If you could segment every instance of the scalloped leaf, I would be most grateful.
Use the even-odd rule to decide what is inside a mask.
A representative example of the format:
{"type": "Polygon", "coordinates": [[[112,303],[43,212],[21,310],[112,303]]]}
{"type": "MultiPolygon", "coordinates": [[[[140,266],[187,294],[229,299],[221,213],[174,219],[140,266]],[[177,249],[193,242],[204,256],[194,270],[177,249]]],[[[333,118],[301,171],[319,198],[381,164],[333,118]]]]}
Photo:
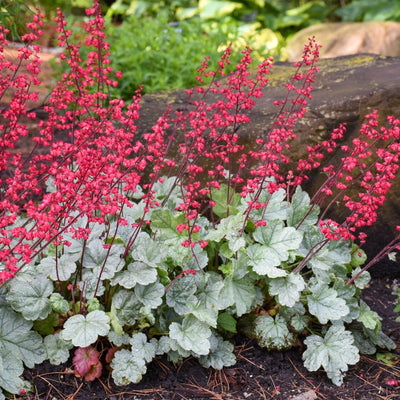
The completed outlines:
{"type": "MultiPolygon", "coordinates": [[[[0,372],[0,387],[6,390],[7,392],[15,394],[19,394],[21,390],[25,388],[26,383],[19,377],[23,374],[24,370],[21,360],[20,361],[15,358],[10,350],[5,350],[1,349],[1,356],[2,364],[6,366],[6,368],[3,368],[0,372]]],[[[0,389],[0,399],[5,399],[5,398],[0,389]]]]}
{"type": "Polygon", "coordinates": [[[286,321],[281,317],[279,315],[274,318],[268,315],[261,315],[256,318],[254,331],[257,339],[261,347],[265,347],[271,350],[277,350],[279,351],[291,348],[296,338],[289,330],[286,321]]]}
{"type": "Polygon", "coordinates": [[[112,299],[112,303],[115,308],[118,319],[121,326],[128,325],[133,326],[138,319],[140,319],[141,315],[140,311],[142,304],[137,297],[134,292],[123,289],[115,293],[112,299]]]}
{"type": "Polygon", "coordinates": [[[303,232],[299,231],[292,227],[284,227],[283,221],[277,219],[268,223],[267,226],[259,226],[253,234],[254,240],[263,245],[268,249],[270,259],[270,264],[274,266],[280,265],[281,262],[287,260],[289,256],[289,250],[297,250],[303,238],[303,232]]]}
{"type": "Polygon", "coordinates": [[[339,386],[342,384],[345,373],[348,369],[348,365],[355,365],[359,360],[359,352],[357,347],[353,345],[354,339],[351,332],[345,330],[344,326],[336,325],[330,327],[324,337],[316,335],[312,335],[303,340],[307,347],[303,354],[304,366],[310,371],[316,371],[322,366],[329,377],[335,385],[339,386]]]}
{"type": "Polygon", "coordinates": [[[210,352],[208,355],[199,357],[199,362],[206,367],[210,367],[217,370],[221,370],[225,367],[233,366],[236,362],[236,358],[233,352],[234,348],[233,344],[228,341],[224,341],[222,337],[218,335],[214,334],[209,338],[210,344],[210,352]]]}
{"type": "Polygon", "coordinates": [[[269,293],[273,296],[277,296],[279,303],[284,306],[292,307],[299,301],[301,292],[305,287],[305,282],[301,275],[292,273],[291,273],[285,277],[281,278],[272,279],[269,284],[269,293]]]}
{"type": "Polygon", "coordinates": [[[362,300],[360,300],[360,305],[359,309],[360,313],[358,318],[357,319],[358,321],[362,323],[365,328],[377,331],[380,330],[381,326],[381,319],[382,319],[376,312],[371,310],[369,306],[362,300]]]}
{"type": "Polygon", "coordinates": [[[59,293],[52,293],[49,299],[51,306],[53,310],[54,311],[60,314],[67,313],[69,310],[69,304],[67,300],[59,293]]]}
{"type": "Polygon", "coordinates": [[[43,272],[47,276],[54,281],[68,281],[73,273],[76,271],[76,267],[75,258],[68,254],[64,254],[60,257],[47,257],[42,259],[38,267],[37,266],[38,270],[43,272]]]}
{"type": "Polygon", "coordinates": [[[224,281],[224,285],[220,293],[220,309],[224,309],[233,306],[237,316],[239,317],[244,314],[249,312],[256,298],[257,292],[255,285],[249,280],[244,278],[238,279],[234,278],[233,275],[229,275],[224,281]]]}
{"type": "Polygon", "coordinates": [[[251,245],[247,248],[247,253],[249,257],[249,265],[253,266],[253,270],[259,275],[263,276],[267,276],[270,278],[274,278],[283,277],[287,275],[286,271],[277,267],[281,265],[280,257],[274,257],[274,252],[269,249],[265,246],[260,244],[255,244],[251,245]]]}
{"type": "Polygon", "coordinates": [[[212,241],[219,242],[224,238],[229,241],[234,241],[238,239],[240,235],[240,230],[242,229],[245,217],[243,214],[238,214],[234,215],[230,215],[220,221],[220,223],[205,236],[204,240],[208,241],[212,241]]]}
{"type": "Polygon", "coordinates": [[[308,193],[302,190],[300,186],[297,186],[294,194],[291,199],[291,203],[287,213],[287,222],[288,226],[296,227],[301,221],[302,223],[299,229],[306,229],[307,225],[314,225],[318,221],[319,211],[320,213],[319,207],[315,206],[311,211],[310,198],[308,193]]]}
{"type": "Polygon", "coordinates": [[[182,321],[182,325],[176,322],[172,322],[169,328],[170,337],[175,340],[184,350],[193,352],[199,355],[208,355],[210,348],[210,343],[208,339],[211,335],[211,330],[209,325],[200,321],[192,315],[187,315],[182,321]]]}
{"type": "Polygon", "coordinates": [[[17,361],[22,362],[29,368],[33,368],[35,364],[43,362],[46,356],[41,336],[38,333],[31,330],[33,323],[26,320],[19,314],[4,306],[0,305],[0,347],[2,354],[9,351],[10,353],[17,361]]]}
{"type": "Polygon", "coordinates": [[[99,239],[95,239],[87,243],[83,259],[83,266],[86,268],[92,269],[94,274],[102,280],[111,279],[115,274],[117,272],[123,268],[124,264],[123,258],[121,257],[124,252],[124,246],[118,243],[111,246],[111,249],[104,248],[104,241],[99,239]]]}
{"type": "Polygon", "coordinates": [[[150,363],[155,356],[156,346],[152,343],[147,341],[147,337],[144,333],[140,332],[133,335],[129,342],[131,345],[131,351],[135,358],[142,358],[145,362],[150,363]]]}
{"type": "Polygon", "coordinates": [[[142,358],[138,358],[133,355],[130,351],[123,349],[116,352],[112,361],[110,365],[112,369],[112,376],[114,380],[117,385],[126,385],[130,383],[137,383],[141,380],[143,375],[146,373],[147,369],[145,362],[142,358]]]}
{"type": "Polygon", "coordinates": [[[163,285],[159,282],[155,282],[145,286],[141,284],[136,285],[134,291],[138,299],[142,304],[151,309],[155,309],[161,305],[163,301],[162,297],[163,297],[165,293],[165,289],[163,285]]]}
{"type": "MultiPolygon", "coordinates": [[[[162,242],[168,244],[172,244],[181,241],[181,239],[185,237],[184,233],[181,234],[176,228],[179,224],[186,222],[185,216],[181,213],[173,212],[171,210],[163,208],[165,209],[156,209],[152,211],[151,218],[151,226],[153,230],[157,232],[156,237],[162,242]]],[[[151,257],[161,257],[161,251],[160,253],[159,243],[155,246],[157,247],[156,251],[150,252],[146,250],[147,254],[151,257]]],[[[133,250],[133,254],[137,249],[141,249],[144,247],[137,245],[133,250]]],[[[153,240],[149,238],[146,242],[145,247],[149,245],[153,240]]],[[[146,262],[146,260],[141,259],[141,260],[146,262]]],[[[138,239],[141,237],[139,235],[138,239]]],[[[134,255],[135,259],[137,257],[134,255]]]]}
{"type": "MultiPolygon", "coordinates": [[[[251,218],[254,220],[263,220],[268,222],[277,219],[282,220],[286,220],[287,216],[288,208],[288,203],[289,202],[285,201],[286,196],[286,192],[284,189],[280,188],[271,195],[267,188],[262,191],[258,200],[261,203],[266,204],[266,208],[258,208],[260,209],[253,208],[251,212],[251,218]]],[[[240,209],[244,212],[248,207],[247,201],[240,209]]]]}
{"type": "Polygon", "coordinates": [[[318,285],[311,287],[312,295],[307,296],[309,312],[317,317],[321,324],[326,324],[329,320],[333,321],[338,320],[347,315],[350,311],[344,299],[337,297],[337,291],[324,285],[318,285]]]}
{"type": "Polygon", "coordinates": [[[69,341],[62,339],[60,332],[53,335],[49,335],[44,338],[44,344],[47,354],[47,358],[52,365],[59,365],[65,362],[69,359],[70,354],[70,350],[73,348],[73,344],[69,341]]]}
{"type": "Polygon", "coordinates": [[[135,261],[127,266],[127,269],[119,272],[113,277],[111,281],[113,285],[118,284],[127,289],[130,289],[136,286],[136,284],[147,285],[156,281],[157,279],[157,270],[153,267],[143,262],[139,261],[135,261]]]}
{"type": "Polygon", "coordinates": [[[53,283],[43,275],[38,275],[27,278],[26,274],[23,280],[18,278],[11,280],[8,286],[8,291],[6,298],[9,303],[14,310],[21,313],[26,320],[33,320],[44,319],[49,315],[52,310],[51,304],[49,298],[53,291],[53,283]]]}
{"type": "Polygon", "coordinates": [[[104,311],[96,310],[87,314],[86,317],[80,314],[74,315],[65,321],[63,330],[62,331],[62,338],[65,340],[71,340],[75,347],[86,347],[95,342],[99,336],[106,336],[110,329],[110,318],[106,315],[104,311]]]}
{"type": "Polygon", "coordinates": [[[100,354],[95,348],[91,346],[85,347],[80,347],[75,350],[73,360],[73,365],[77,374],[82,377],[85,377],[91,370],[94,365],[99,363],[99,358],[100,354]]]}
{"type": "Polygon", "coordinates": [[[175,310],[178,314],[182,315],[187,314],[190,310],[188,304],[192,303],[196,304],[198,300],[194,294],[197,289],[195,278],[192,274],[178,279],[169,287],[166,293],[166,301],[167,305],[175,310]]]}

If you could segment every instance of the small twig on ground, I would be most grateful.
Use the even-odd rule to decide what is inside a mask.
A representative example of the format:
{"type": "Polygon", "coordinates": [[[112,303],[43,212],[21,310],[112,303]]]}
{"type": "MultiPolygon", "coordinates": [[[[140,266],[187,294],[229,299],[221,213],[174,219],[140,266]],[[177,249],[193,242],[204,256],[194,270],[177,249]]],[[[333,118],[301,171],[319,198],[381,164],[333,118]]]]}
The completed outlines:
{"type": "Polygon", "coordinates": [[[289,357],[288,358],[288,359],[295,370],[301,377],[304,380],[310,385],[311,385],[313,390],[314,390],[317,395],[324,399],[326,399],[326,396],[325,396],[319,392],[319,387],[320,385],[317,386],[315,385],[301,373],[289,357]]]}

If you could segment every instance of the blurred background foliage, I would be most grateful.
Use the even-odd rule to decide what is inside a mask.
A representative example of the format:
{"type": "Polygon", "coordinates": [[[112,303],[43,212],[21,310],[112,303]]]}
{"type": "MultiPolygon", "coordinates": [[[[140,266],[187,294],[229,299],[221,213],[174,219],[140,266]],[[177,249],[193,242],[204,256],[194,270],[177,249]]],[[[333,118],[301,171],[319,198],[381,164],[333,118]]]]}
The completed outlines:
{"type": "MultiPolygon", "coordinates": [[[[279,60],[285,60],[285,45],[292,35],[307,26],[330,21],[356,21],[385,20],[400,21],[400,0],[310,0],[146,0],[100,0],[107,23],[107,39],[110,43],[111,59],[114,69],[125,73],[120,86],[113,94],[129,100],[139,85],[145,84],[144,92],[149,92],[173,88],[188,88],[196,83],[196,70],[206,55],[211,57],[210,64],[214,66],[228,43],[232,43],[233,51],[232,69],[240,56],[240,51],[247,45],[254,49],[253,58],[258,61],[270,55],[279,60]]],[[[50,24],[56,13],[56,7],[60,7],[74,26],[78,36],[84,34],[81,27],[85,8],[91,5],[91,0],[0,0],[0,22],[10,30],[10,37],[16,41],[23,34],[25,21],[37,6],[45,15],[50,24]]]]}

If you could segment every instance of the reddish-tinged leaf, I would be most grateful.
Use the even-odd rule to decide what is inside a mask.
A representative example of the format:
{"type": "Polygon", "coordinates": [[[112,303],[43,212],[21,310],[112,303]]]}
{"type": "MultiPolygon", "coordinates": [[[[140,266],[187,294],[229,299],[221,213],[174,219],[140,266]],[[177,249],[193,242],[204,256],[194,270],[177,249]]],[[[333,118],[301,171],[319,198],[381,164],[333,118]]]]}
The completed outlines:
{"type": "Polygon", "coordinates": [[[87,381],[93,381],[97,378],[100,378],[102,371],[102,365],[100,361],[99,361],[95,364],[91,365],[91,367],[87,374],[85,374],[84,379],[87,381]]]}
{"type": "Polygon", "coordinates": [[[110,364],[114,357],[115,352],[121,349],[117,347],[113,347],[109,349],[106,354],[105,359],[108,364],[110,364]]]}
{"type": "Polygon", "coordinates": [[[73,360],[73,364],[75,369],[75,373],[82,377],[86,377],[90,370],[92,366],[99,363],[99,358],[100,354],[96,349],[90,346],[83,348],[77,348],[74,355],[73,360]]]}

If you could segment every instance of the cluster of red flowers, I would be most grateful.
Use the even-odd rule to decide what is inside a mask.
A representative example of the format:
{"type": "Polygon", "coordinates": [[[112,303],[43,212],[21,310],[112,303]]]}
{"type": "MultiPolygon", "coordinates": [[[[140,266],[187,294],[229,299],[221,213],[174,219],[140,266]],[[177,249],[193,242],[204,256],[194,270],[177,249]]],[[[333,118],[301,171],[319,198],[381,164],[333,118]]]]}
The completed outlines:
{"type": "MultiPolygon", "coordinates": [[[[72,32],[67,30],[64,15],[58,10],[58,44],[66,50],[60,57],[70,66],[52,91],[45,108],[49,118],[40,122],[40,133],[33,138],[36,146],[28,156],[15,151],[18,140],[30,133],[20,121],[22,117],[35,118],[34,114],[27,111],[26,102],[37,102],[37,95],[31,87],[40,85],[37,76],[40,70],[39,48],[34,44],[40,35],[43,16],[39,12],[28,26],[30,32],[23,37],[26,45],[19,50],[18,63],[6,59],[3,49],[7,44],[6,31],[0,29],[0,97],[11,96],[9,107],[1,112],[0,137],[0,266],[0,282],[4,282],[51,243],[69,245],[63,239],[64,232],[72,232],[75,238],[88,238],[89,227],[76,229],[73,224],[79,217],[86,216],[88,221],[104,222],[107,216],[114,215],[120,224],[125,224],[124,207],[132,206],[128,196],[142,183],[146,205],[143,217],[139,223],[134,224],[132,236],[127,245],[126,256],[146,219],[149,208],[160,206],[154,197],[153,185],[164,175],[176,176],[175,185],[180,187],[183,200],[178,209],[186,215],[186,222],[177,226],[178,231],[187,233],[188,237],[181,245],[207,247],[205,240],[195,241],[191,235],[201,229],[196,222],[199,215],[214,207],[212,189],[219,189],[222,182],[228,185],[227,204],[231,202],[234,194],[239,192],[249,200],[246,219],[250,217],[252,210],[269,206],[259,201],[261,192],[266,188],[272,193],[280,187],[287,188],[288,194],[307,177],[307,170],[320,167],[324,152],[334,152],[345,131],[344,124],[333,131],[330,139],[315,146],[309,146],[307,159],[298,161],[297,174],[282,172],[281,166],[288,163],[289,141],[295,137],[294,125],[303,115],[312,90],[319,54],[319,46],[313,38],[305,48],[302,62],[296,63],[296,69],[283,100],[276,100],[277,116],[271,126],[250,151],[245,150],[238,133],[238,126],[249,123],[248,112],[263,93],[273,61],[269,58],[260,64],[254,78],[250,76],[251,49],[246,48],[235,72],[229,75],[223,83],[219,78],[225,75],[224,68],[230,61],[231,47],[226,48],[216,71],[210,71],[207,58],[198,70],[198,85],[211,81],[208,85],[187,90],[188,100],[183,110],[173,112],[169,107],[150,131],[137,138],[136,127],[140,109],[140,89],[128,105],[121,99],[109,99],[108,88],[116,85],[122,74],[112,71],[99,2],[95,1],[93,7],[87,10],[88,17],[86,46],[92,49],[85,61],[80,58],[80,47],[71,41],[72,32]],[[19,225],[18,218],[23,213],[29,218],[19,225]],[[44,184],[53,186],[54,190],[45,193],[44,184]],[[27,73],[19,72],[25,62],[27,73]],[[60,132],[65,137],[57,139],[60,132]]],[[[327,179],[312,199],[312,205],[321,205],[328,199],[327,209],[339,199],[343,199],[349,211],[348,217],[340,224],[321,216],[320,229],[328,240],[355,239],[356,229],[375,223],[377,209],[382,205],[398,168],[400,149],[400,120],[389,118],[390,128],[378,128],[378,116],[376,112],[370,114],[352,146],[341,146],[344,155],[340,167],[326,166],[327,179]],[[360,188],[358,198],[353,200],[347,194],[347,189],[357,184],[360,188]]],[[[365,239],[362,232],[358,236],[362,243],[365,239]]],[[[254,221],[257,226],[265,221],[254,221]]]]}

